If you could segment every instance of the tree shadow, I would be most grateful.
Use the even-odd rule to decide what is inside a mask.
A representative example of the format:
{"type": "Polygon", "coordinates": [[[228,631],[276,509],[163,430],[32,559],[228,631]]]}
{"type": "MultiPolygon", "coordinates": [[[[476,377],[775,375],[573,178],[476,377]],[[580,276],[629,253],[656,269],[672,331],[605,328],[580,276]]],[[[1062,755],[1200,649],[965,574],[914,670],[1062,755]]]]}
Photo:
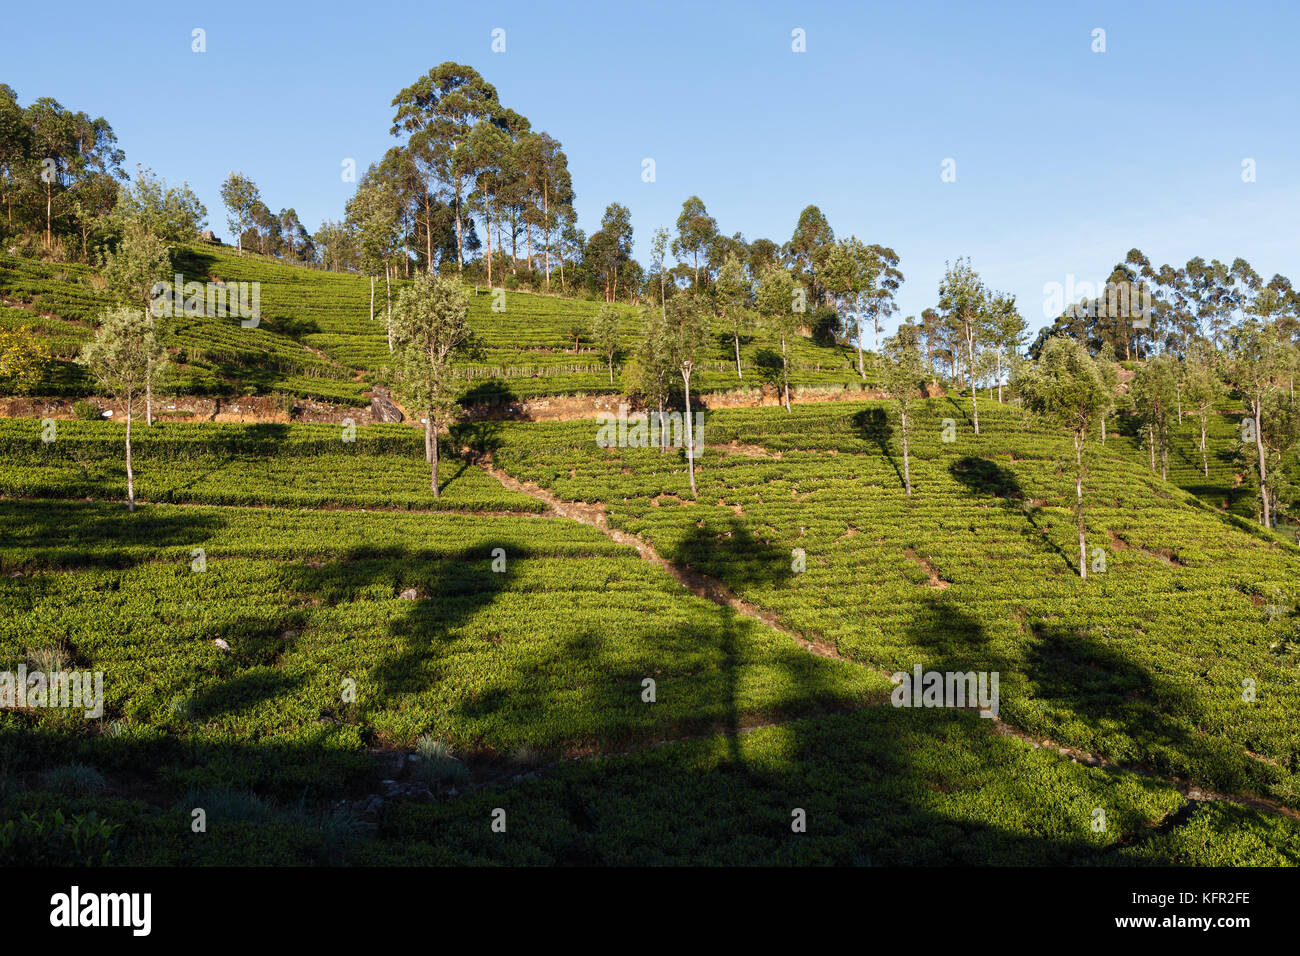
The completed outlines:
{"type": "Polygon", "coordinates": [[[893,432],[893,427],[884,408],[872,407],[855,413],[851,418],[852,424],[864,440],[874,443],[889,462],[896,474],[900,487],[906,487],[906,482],[900,465],[890,449],[893,432]]]}
{"type": "Polygon", "coordinates": [[[454,424],[450,430],[451,438],[475,456],[489,456],[504,444],[503,430],[501,424],[494,420],[480,420],[454,424]]]}
{"type": "Polygon", "coordinates": [[[964,418],[967,424],[972,424],[973,421],[966,405],[958,401],[956,397],[948,394],[945,398],[946,402],[959,414],[964,418]]]}
{"type": "MultiPolygon", "coordinates": [[[[12,746],[23,769],[85,759],[105,768],[154,772],[166,787],[241,786],[292,798],[305,790],[323,802],[376,786],[380,773],[363,748],[376,715],[416,714],[408,723],[415,734],[429,727],[410,696],[447,684],[435,700],[434,721],[474,732],[495,721],[527,740],[530,735],[603,754],[624,744],[643,748],[630,758],[554,762],[539,781],[517,780],[476,788],[451,801],[392,803],[378,822],[380,844],[364,851],[385,862],[937,864],[1102,862],[1106,851],[1086,839],[1086,824],[1071,829],[1064,810],[1045,805],[1031,774],[1002,794],[1003,803],[979,804],[980,782],[995,784],[1026,759],[1027,747],[992,732],[991,723],[967,712],[895,709],[868,698],[845,701],[840,680],[863,666],[810,653],[783,634],[753,640],[762,625],[744,620],[732,608],[694,601],[672,624],[653,624],[642,645],[630,648],[598,610],[617,606],[619,594],[588,591],[585,608],[597,616],[577,612],[582,591],[575,581],[570,625],[506,668],[490,646],[542,627],[499,599],[538,586],[523,563],[549,552],[510,544],[507,571],[490,571],[490,543],[471,547],[378,542],[344,551],[336,560],[282,565],[275,572],[273,592],[289,596],[284,616],[245,614],[234,623],[249,638],[237,647],[251,659],[224,658],[216,680],[189,699],[198,719],[223,717],[228,724],[304,691],[302,673],[264,670],[294,639],[279,630],[284,624],[321,622],[318,666],[328,674],[329,691],[309,698],[321,720],[303,725],[285,724],[264,737],[205,735],[198,724],[183,734],[97,734],[92,740],[0,721],[0,748],[12,746]],[[336,701],[338,680],[354,670],[363,691],[353,712],[336,701]],[[489,834],[485,822],[495,806],[511,809],[511,840],[489,834]],[[751,706],[754,688],[785,687],[760,714],[751,706]],[[487,614],[487,642],[470,645],[465,625],[487,614]],[[752,745],[747,741],[756,721],[786,720],[752,745]],[[649,745],[682,733],[709,737],[663,749],[649,745]],[[656,677],[659,702],[639,699],[644,677],[656,677]],[[368,644],[347,623],[379,622],[368,644]],[[791,832],[792,811],[806,811],[807,833],[791,832]],[[692,647],[706,651],[700,665],[678,664],[692,647]],[[694,704],[681,688],[704,686],[694,704]],[[484,676],[453,687],[460,674],[484,676]]],[[[1011,651],[954,601],[936,597],[920,606],[910,626],[915,660],[929,670],[990,670],[1023,675],[1009,693],[1031,693],[1051,703],[1063,721],[1075,714],[1093,727],[1118,706],[1122,728],[1131,733],[1152,719],[1134,701],[1191,709],[1193,702],[1091,639],[1043,631],[1023,656],[1011,651]]],[[[786,546],[759,536],[725,508],[701,508],[665,556],[725,585],[732,597],[762,603],[763,592],[796,584],[786,546]]],[[[158,841],[159,850],[188,860],[207,852],[175,837],[158,841]]],[[[1190,746],[1178,724],[1160,727],[1149,745],[1190,746]]],[[[1014,500],[1006,479],[973,467],[979,486],[1014,500]]],[[[215,829],[209,844],[235,846],[243,831],[215,829]]],[[[616,584],[630,570],[610,561],[606,581],[616,584]]]]}
{"type": "Polygon", "coordinates": [[[949,471],[952,476],[974,494],[992,496],[1008,502],[1018,502],[1023,500],[1023,492],[1014,474],[1009,470],[988,459],[975,456],[965,456],[950,464],[949,471]]]}
{"type": "Polygon", "coordinates": [[[171,262],[173,269],[179,272],[189,281],[207,282],[217,258],[204,252],[188,247],[173,247],[170,252],[171,262]]]}
{"type": "Polygon", "coordinates": [[[762,383],[766,385],[778,385],[782,380],[782,359],[779,353],[769,348],[760,348],[754,354],[751,366],[757,373],[762,383]]]}
{"type": "Polygon", "coordinates": [[[973,495],[995,497],[1009,510],[1014,510],[1024,516],[1030,527],[1022,530],[1028,541],[1046,548],[1059,557],[1073,573],[1078,574],[1078,567],[1074,560],[1048,536],[1047,529],[1039,524],[1040,508],[1026,501],[1023,490],[1013,472],[988,459],[975,456],[964,456],[949,465],[949,473],[973,495]]]}
{"type": "Polygon", "coordinates": [[[226,526],[226,520],[212,511],[172,508],[164,510],[141,504],[132,515],[122,505],[111,502],[0,500],[0,570],[32,568],[69,569],[95,567],[124,569],[156,559],[160,551],[176,549],[189,561],[188,549],[201,544],[226,526]]]}

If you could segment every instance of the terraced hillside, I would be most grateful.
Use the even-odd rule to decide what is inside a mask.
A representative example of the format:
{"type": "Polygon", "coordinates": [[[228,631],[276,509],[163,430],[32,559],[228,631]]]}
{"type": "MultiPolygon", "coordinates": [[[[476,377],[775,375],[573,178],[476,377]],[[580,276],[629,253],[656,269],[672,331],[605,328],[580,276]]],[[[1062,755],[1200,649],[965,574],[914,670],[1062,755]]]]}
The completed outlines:
{"type": "Polygon", "coordinates": [[[1300,689],[1294,616],[1278,621],[1268,608],[1294,606],[1300,553],[1281,539],[1253,532],[1144,470],[1123,440],[1089,448],[1087,487],[1091,579],[1079,581],[1072,504],[1072,449],[1011,408],[987,409],[977,438],[955,402],[933,400],[919,417],[912,443],[915,498],[903,495],[898,437],[884,405],[720,412],[709,419],[707,452],[697,473],[700,500],[691,504],[682,464],[651,449],[593,450],[587,423],[500,427],[494,459],[512,476],[544,486],[565,499],[604,503],[610,524],[646,539],[665,558],[718,579],[741,599],[778,616],[784,626],[882,670],[1001,671],[1005,720],[1025,731],[1214,789],[1250,792],[1296,806],[1300,800],[1300,689]],[[959,422],[956,442],[942,442],[942,418],[959,422]],[[793,550],[805,553],[806,572],[792,571],[793,550]],[[1244,680],[1258,689],[1254,703],[1242,702],[1244,680]]]}
{"type": "MultiPolygon", "coordinates": [[[[383,380],[389,357],[384,320],[385,290],[382,280],[375,285],[376,320],[370,321],[370,282],[365,277],[294,266],[250,254],[242,257],[219,246],[183,246],[173,257],[185,281],[259,282],[261,319],[257,328],[242,329],[236,319],[178,315],[161,321],[175,365],[160,389],[165,393],[209,395],[282,394],[358,406],[370,384],[383,380]]],[[[472,289],[470,320],[484,348],[459,364],[465,382],[460,396],[467,402],[506,401],[544,395],[599,394],[624,390],[617,365],[614,384],[602,357],[592,348],[589,329],[600,302],[510,291],[500,297],[487,288],[472,289]]],[[[46,338],[57,360],[35,391],[36,395],[89,395],[93,385],[72,361],[79,346],[93,331],[94,315],[109,302],[92,269],[75,265],[54,265],[0,255],[0,324],[10,327],[29,325],[46,338]]],[[[755,388],[779,378],[779,344],[757,334],[741,346],[745,379],[736,376],[731,342],[719,333],[716,346],[692,383],[702,391],[755,388]]],[[[821,346],[796,335],[790,353],[792,386],[861,388],[849,349],[821,346]]],[[[639,322],[635,308],[619,305],[626,350],[633,350],[639,322]]]]}
{"type": "Polygon", "coordinates": [[[1106,570],[1081,583],[1074,575],[1063,442],[1008,408],[988,409],[975,439],[954,403],[932,399],[916,425],[913,500],[902,495],[892,420],[877,403],[709,413],[696,502],[688,502],[681,453],[597,447],[594,422],[477,424],[456,431],[469,456],[445,463],[445,498],[430,498],[416,429],[366,425],[349,444],[330,426],[164,425],[138,431],[139,511],[121,508],[120,425],[63,422],[49,444],[34,419],[0,422],[0,596],[0,670],[31,659],[104,672],[105,715],[98,721],[55,710],[0,711],[0,818],[92,810],[118,826],[113,862],[618,863],[1300,863],[1295,619],[1269,612],[1300,572],[1300,552],[1273,537],[1249,533],[1182,490],[1144,472],[1139,452],[1120,438],[1089,450],[1090,542],[1105,551],[1106,570]],[[936,670],[998,670],[1002,680],[997,721],[970,710],[892,708],[888,673],[917,665],[936,670]],[[191,837],[190,808],[211,808],[208,839],[191,837]],[[959,423],[956,443],[939,440],[943,417],[959,423]],[[506,836],[488,826],[499,809],[509,822],[506,836]],[[1255,680],[1256,701],[1241,701],[1243,679],[1255,680]],[[791,831],[796,811],[807,814],[807,833],[791,831]]]}

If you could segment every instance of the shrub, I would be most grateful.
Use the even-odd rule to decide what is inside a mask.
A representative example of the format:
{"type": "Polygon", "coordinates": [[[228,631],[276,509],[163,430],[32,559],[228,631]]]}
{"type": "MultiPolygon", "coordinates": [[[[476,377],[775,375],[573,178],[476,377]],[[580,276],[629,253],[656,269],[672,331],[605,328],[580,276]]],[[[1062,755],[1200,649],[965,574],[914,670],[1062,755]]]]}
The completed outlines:
{"type": "Polygon", "coordinates": [[[83,764],[75,763],[55,768],[45,775],[46,788],[65,796],[80,797],[90,796],[102,792],[107,786],[102,774],[94,768],[83,764]]]}
{"type": "Polygon", "coordinates": [[[419,739],[416,749],[422,759],[418,772],[421,778],[432,783],[457,783],[467,781],[470,776],[468,769],[460,760],[455,757],[449,745],[444,742],[426,734],[419,739]]]}
{"type": "Polygon", "coordinates": [[[98,420],[101,416],[100,410],[94,403],[84,400],[79,400],[74,403],[73,408],[75,417],[79,420],[85,421],[98,420]]]}
{"type": "Polygon", "coordinates": [[[22,814],[20,818],[0,824],[0,865],[21,866],[85,866],[106,865],[117,845],[116,832],[121,826],[100,819],[94,811],[84,815],[66,818],[61,810],[55,810],[51,815],[22,814]]]}

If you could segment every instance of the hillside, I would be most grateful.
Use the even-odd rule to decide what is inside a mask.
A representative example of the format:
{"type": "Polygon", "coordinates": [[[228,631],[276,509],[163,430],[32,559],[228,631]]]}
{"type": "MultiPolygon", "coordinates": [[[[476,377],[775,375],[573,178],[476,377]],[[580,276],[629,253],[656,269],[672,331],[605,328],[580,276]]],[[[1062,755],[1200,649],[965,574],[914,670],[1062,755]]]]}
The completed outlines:
{"type": "MultiPolygon", "coordinates": [[[[237,319],[179,316],[159,320],[174,364],[159,392],[183,395],[283,395],[348,405],[365,405],[368,387],[382,380],[390,362],[383,319],[385,292],[382,279],[375,284],[376,320],[369,320],[370,284],[368,278],[298,266],[217,246],[181,246],[174,257],[184,281],[260,282],[261,321],[257,328],[241,328],[237,319]]],[[[487,287],[471,288],[470,321],[483,347],[480,355],[459,360],[463,400],[471,404],[555,395],[616,393],[624,389],[617,366],[613,385],[606,365],[590,343],[590,324],[600,307],[599,301],[507,291],[502,311],[494,311],[495,296],[487,287]]],[[[73,264],[50,264],[0,254],[0,327],[30,326],[47,341],[57,360],[33,394],[47,396],[79,396],[93,393],[93,384],[73,361],[78,347],[93,333],[95,313],[110,303],[92,268],[73,264]]],[[[736,377],[732,343],[720,333],[692,383],[702,392],[758,387],[779,378],[779,344],[753,334],[742,346],[743,380],[736,377]]],[[[851,349],[825,346],[798,335],[790,344],[791,387],[862,388],[851,349]]],[[[619,304],[624,342],[635,342],[638,326],[637,309],[619,304]]]]}
{"type": "Polygon", "coordinates": [[[1300,552],[1147,472],[1141,449],[1121,435],[1088,450],[1088,546],[1102,549],[1106,570],[1076,577],[1066,440],[1011,407],[982,406],[979,438],[958,403],[936,398],[919,407],[912,437],[914,499],[902,494],[894,419],[882,402],[708,412],[693,503],[679,452],[598,447],[594,422],[474,423],[455,432],[466,456],[443,461],[444,499],[430,498],[418,432],[403,426],[365,426],[345,445],[333,426],[168,424],[137,430],[138,513],[121,510],[120,424],[60,422],[57,441],[42,443],[37,420],[0,421],[0,591],[13,614],[0,621],[0,666],[47,653],[106,673],[103,733],[54,712],[0,713],[9,813],[59,806],[96,810],[126,827],[120,862],[627,863],[1300,863],[1295,617],[1271,613],[1300,579],[1300,552]],[[922,669],[999,672],[1002,698],[996,721],[969,710],[891,708],[889,673],[922,669]],[[200,799],[232,838],[198,843],[168,836],[200,799]],[[512,840],[494,840],[483,821],[498,807],[510,816],[512,840]],[[815,824],[801,837],[790,833],[791,809],[802,808],[815,824]],[[83,789],[67,791],[67,764],[90,766],[83,789]],[[942,419],[957,423],[956,442],[940,441],[942,419]]]}

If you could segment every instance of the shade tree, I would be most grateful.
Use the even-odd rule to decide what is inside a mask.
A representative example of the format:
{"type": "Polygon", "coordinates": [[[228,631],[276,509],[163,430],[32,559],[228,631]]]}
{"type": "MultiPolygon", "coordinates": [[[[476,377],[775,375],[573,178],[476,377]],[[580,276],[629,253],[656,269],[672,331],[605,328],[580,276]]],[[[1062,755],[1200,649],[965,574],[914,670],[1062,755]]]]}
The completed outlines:
{"type": "Polygon", "coordinates": [[[1075,509],[1079,548],[1079,575],[1084,580],[1087,576],[1087,558],[1083,479],[1084,475],[1083,450],[1088,428],[1112,407],[1113,398],[1095,362],[1080,342],[1058,337],[1047,341],[1036,364],[1024,371],[1019,380],[1019,389],[1026,405],[1032,412],[1062,427],[1071,435],[1075,454],[1075,509]]]}

